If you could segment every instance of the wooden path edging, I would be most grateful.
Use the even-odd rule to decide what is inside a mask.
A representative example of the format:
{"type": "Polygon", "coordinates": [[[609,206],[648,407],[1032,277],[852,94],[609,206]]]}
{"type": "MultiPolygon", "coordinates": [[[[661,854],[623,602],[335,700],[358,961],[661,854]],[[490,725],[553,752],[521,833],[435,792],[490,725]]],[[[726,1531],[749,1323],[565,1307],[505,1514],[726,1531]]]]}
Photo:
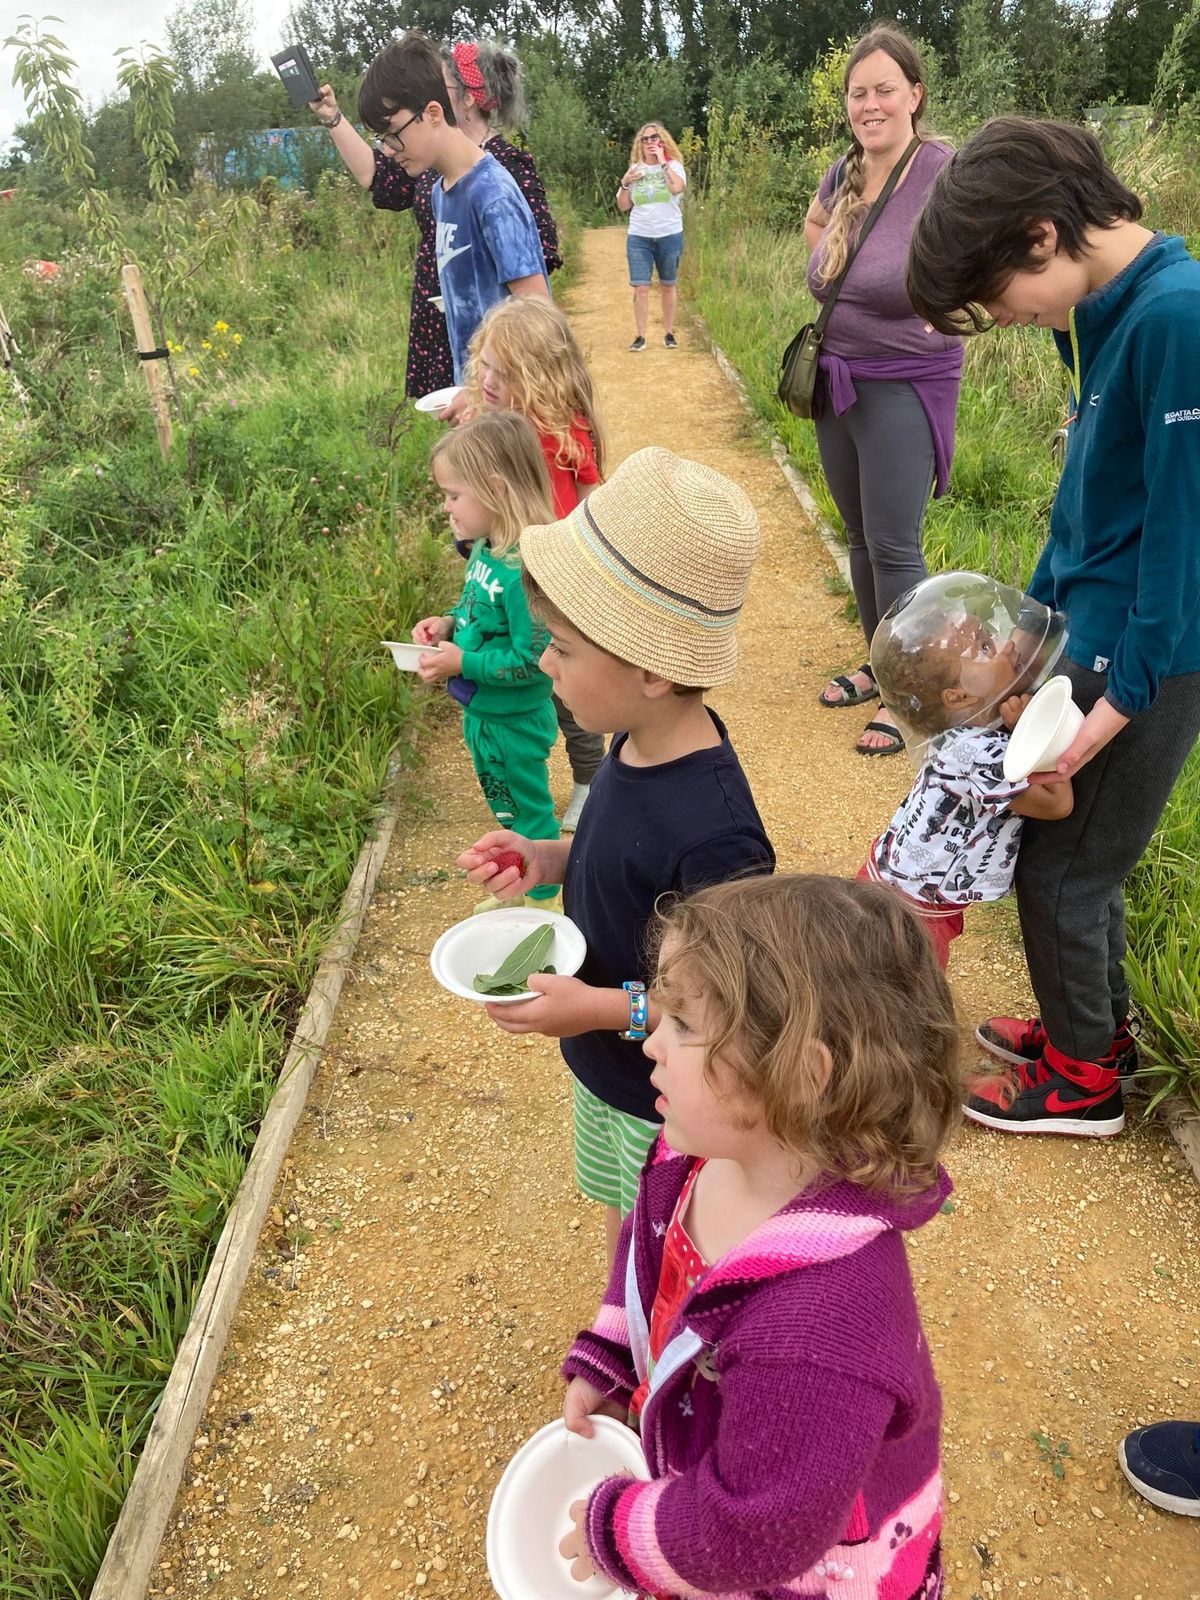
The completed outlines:
{"type": "Polygon", "coordinates": [[[398,767],[388,773],[394,791],[377,820],[373,836],[364,843],[341,903],[339,924],[317,970],[249,1160],[203,1282],[89,1600],[144,1600],[203,1411],[206,1405],[287,1149],[301,1114],[328,1035],[373,891],[398,821],[402,802],[398,767]]]}
{"type": "MultiPolygon", "coordinates": [[[[769,423],[759,417],[752,404],[740,373],[711,335],[703,318],[695,313],[695,318],[709,344],[719,369],[737,393],[745,410],[763,425],[771,453],[798,502],[811,520],[820,540],[834,561],[844,581],[850,585],[850,570],[846,549],[822,514],[806,482],[790,461],[786,447],[769,423]]],[[[1200,1116],[1179,1096],[1161,1103],[1160,1112],[1173,1138],[1200,1186],[1200,1116]]]]}

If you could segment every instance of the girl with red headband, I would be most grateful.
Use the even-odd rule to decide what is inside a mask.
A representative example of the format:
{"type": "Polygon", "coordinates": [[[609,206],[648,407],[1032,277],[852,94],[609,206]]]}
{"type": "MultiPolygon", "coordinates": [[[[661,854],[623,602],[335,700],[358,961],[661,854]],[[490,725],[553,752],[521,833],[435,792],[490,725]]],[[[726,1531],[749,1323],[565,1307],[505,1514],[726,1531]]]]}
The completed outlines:
{"type": "MultiPolygon", "coordinates": [[[[414,267],[405,393],[414,398],[455,383],[454,370],[445,321],[437,302],[440,295],[435,246],[436,230],[430,197],[437,174],[431,170],[413,178],[385,150],[366,141],[340,111],[332,88],[326,84],[311,108],[328,129],[348,170],[371,195],[376,208],[413,211],[420,237],[414,267]]],[[[506,141],[495,128],[516,128],[525,115],[521,63],[512,51],[495,41],[463,42],[442,51],[446,81],[458,126],[506,169],[516,181],[530,207],[542,244],[548,274],[562,265],[556,226],[532,155],[506,141]]]]}

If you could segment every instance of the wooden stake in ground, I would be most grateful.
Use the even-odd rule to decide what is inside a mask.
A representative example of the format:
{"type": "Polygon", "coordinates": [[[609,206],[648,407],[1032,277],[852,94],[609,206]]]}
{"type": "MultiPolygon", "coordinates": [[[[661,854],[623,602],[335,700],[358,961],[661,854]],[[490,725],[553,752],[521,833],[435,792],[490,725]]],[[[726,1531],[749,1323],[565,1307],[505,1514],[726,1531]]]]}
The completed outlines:
{"type": "Polygon", "coordinates": [[[28,393],[13,369],[13,357],[21,352],[5,316],[2,305],[0,307],[0,367],[10,373],[16,395],[23,408],[28,409],[28,393]]]}
{"type": "Polygon", "coordinates": [[[172,443],[172,427],[166,394],[159,362],[167,358],[167,351],[156,345],[139,266],[131,263],[122,267],[122,280],[134,327],[140,361],[144,372],[161,453],[164,459],[169,459],[172,443]]]}

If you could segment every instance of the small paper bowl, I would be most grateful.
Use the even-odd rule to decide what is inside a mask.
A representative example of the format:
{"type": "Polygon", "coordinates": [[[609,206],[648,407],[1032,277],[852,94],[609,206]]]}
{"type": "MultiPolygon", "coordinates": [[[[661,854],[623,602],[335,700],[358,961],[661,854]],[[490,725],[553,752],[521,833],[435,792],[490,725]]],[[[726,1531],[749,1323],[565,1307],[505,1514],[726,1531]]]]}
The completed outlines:
{"type": "Polygon", "coordinates": [[[383,647],[388,649],[396,666],[400,671],[409,672],[417,671],[420,655],[433,651],[435,646],[419,645],[413,643],[384,640],[380,642],[383,647]]]}
{"type": "Polygon", "coordinates": [[[486,995],[475,990],[471,985],[476,974],[495,971],[523,938],[548,922],[555,926],[555,936],[546,960],[558,974],[570,976],[578,971],[586,954],[586,943],[578,927],[563,914],[527,906],[518,899],[516,906],[477,914],[451,927],[439,937],[430,954],[430,966],[437,983],[454,995],[478,1003],[514,1003],[535,997],[536,991],[527,990],[515,996],[486,995]]]}
{"type": "Polygon", "coordinates": [[[1033,696],[1020,717],[1010,737],[1003,764],[1005,778],[1010,782],[1024,781],[1031,773],[1051,770],[1074,741],[1084,721],[1084,715],[1073,702],[1071,680],[1063,674],[1053,677],[1033,696]]]}
{"type": "Polygon", "coordinates": [[[414,403],[416,411],[437,415],[445,410],[462,390],[463,385],[453,385],[427,394],[417,399],[414,403]]]}
{"type": "Polygon", "coordinates": [[[624,1471],[646,1481],[649,1476],[639,1436],[612,1417],[593,1416],[594,1437],[590,1440],[569,1432],[560,1419],[539,1430],[510,1460],[495,1490],[487,1519],[486,1552],[489,1575],[501,1600],[597,1600],[621,1592],[601,1573],[580,1584],[570,1576],[570,1565],[558,1552],[558,1543],[571,1528],[570,1505],[587,1496],[600,1480],[624,1471]]]}

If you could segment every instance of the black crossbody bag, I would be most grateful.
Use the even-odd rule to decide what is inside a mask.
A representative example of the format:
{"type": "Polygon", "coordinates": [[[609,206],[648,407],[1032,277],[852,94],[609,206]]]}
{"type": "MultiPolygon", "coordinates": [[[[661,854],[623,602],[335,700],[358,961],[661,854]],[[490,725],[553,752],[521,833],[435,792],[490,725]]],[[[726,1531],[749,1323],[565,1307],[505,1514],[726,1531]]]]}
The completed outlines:
{"type": "Polygon", "coordinates": [[[824,304],[815,322],[806,323],[797,333],[784,352],[781,363],[781,375],[777,390],[778,398],[796,417],[807,419],[812,417],[819,356],[826,328],[839,292],[855,259],[911,157],[921,141],[916,135],[892,170],[882,190],[864,220],[841,273],[829,286],[824,304]]]}

